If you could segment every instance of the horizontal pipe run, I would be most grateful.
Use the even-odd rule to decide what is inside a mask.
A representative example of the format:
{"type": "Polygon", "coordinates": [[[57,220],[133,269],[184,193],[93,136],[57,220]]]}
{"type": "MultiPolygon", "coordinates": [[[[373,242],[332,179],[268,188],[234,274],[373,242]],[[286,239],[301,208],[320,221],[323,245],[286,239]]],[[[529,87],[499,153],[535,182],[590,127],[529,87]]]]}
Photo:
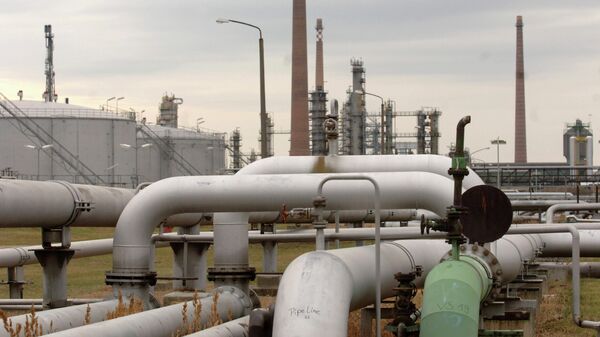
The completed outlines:
{"type": "MultiPolygon", "coordinates": [[[[32,305],[42,304],[43,299],[0,299],[0,306],[15,305],[32,305]]],[[[68,302],[74,305],[84,304],[91,303],[95,303],[104,301],[103,299],[93,298],[76,298],[72,299],[68,299],[68,302]]]]}
{"type": "Polygon", "coordinates": [[[0,227],[59,227],[65,225],[76,227],[107,227],[114,226],[126,204],[134,195],[134,191],[129,189],[75,184],[59,181],[43,181],[8,180],[2,179],[0,183],[0,227]]]}
{"type": "MultiPolygon", "coordinates": [[[[302,209],[300,210],[288,210],[288,214],[284,217],[280,212],[251,212],[249,218],[249,223],[312,223],[312,209],[302,209]]],[[[354,222],[375,222],[375,213],[371,210],[349,210],[333,211],[323,210],[323,220],[329,223],[335,223],[336,211],[339,215],[339,221],[351,223],[354,222]]],[[[405,221],[412,220],[417,218],[417,209],[399,209],[397,210],[381,210],[381,221],[405,221]]]]}
{"type": "Polygon", "coordinates": [[[29,311],[33,308],[36,312],[42,311],[43,309],[43,305],[41,304],[28,304],[30,305],[24,304],[9,304],[5,305],[0,305],[0,310],[9,311],[13,311],[20,310],[29,311]]]}
{"type": "Polygon", "coordinates": [[[564,211],[587,210],[600,210],[600,203],[581,203],[577,204],[558,204],[554,205],[547,209],[546,214],[546,223],[552,223],[554,218],[554,214],[559,211],[564,211]]]}
{"type": "MultiPolygon", "coordinates": [[[[38,312],[36,312],[36,318],[44,334],[48,333],[50,329],[53,331],[60,331],[84,325],[86,321],[86,315],[89,305],[89,323],[94,323],[102,321],[106,319],[108,313],[114,311],[118,303],[117,299],[89,304],[84,304],[38,312]]],[[[26,321],[31,321],[31,314],[22,315],[9,317],[14,329],[18,323],[24,328],[26,321]]],[[[9,334],[3,327],[0,331],[0,337],[17,337],[9,334]]],[[[23,330],[20,336],[24,336],[25,332],[23,330]]]]}
{"type": "MultiPolygon", "coordinates": [[[[195,317],[195,313],[193,301],[186,302],[150,310],[110,320],[62,331],[47,335],[49,337],[82,337],[119,337],[123,336],[134,337],[169,337],[182,330],[187,328],[183,323],[183,307],[186,306],[188,327],[192,325],[195,317]]],[[[219,293],[216,311],[220,320],[225,321],[238,318],[249,314],[252,308],[252,303],[249,297],[238,289],[231,287],[221,287],[214,291],[219,293]]],[[[211,317],[215,298],[211,295],[199,299],[201,309],[198,321],[203,328],[212,319],[217,317],[211,317]]]]}
{"type": "MultiPolygon", "coordinates": [[[[6,248],[0,248],[0,268],[7,268],[38,263],[37,257],[35,255],[34,250],[42,249],[42,245],[38,245],[32,246],[6,248]]],[[[111,254],[113,247],[113,239],[98,239],[96,240],[89,240],[73,242],[72,241],[70,249],[76,250],[72,258],[81,258],[88,257],[111,254]]],[[[168,243],[161,242],[156,245],[160,248],[168,246],[168,243]]],[[[163,238],[173,234],[162,234],[163,238]]]]}
{"type": "Polygon", "coordinates": [[[240,318],[212,327],[184,336],[187,337],[248,337],[249,332],[248,329],[249,320],[249,316],[245,316],[240,318]]]}
{"type": "Polygon", "coordinates": [[[513,211],[546,211],[550,207],[557,204],[576,204],[576,200],[514,200],[510,200],[513,211]]]}
{"type": "MultiPolygon", "coordinates": [[[[425,154],[417,155],[379,155],[357,156],[353,155],[335,156],[295,156],[291,157],[283,156],[270,157],[256,161],[242,168],[237,174],[242,175],[273,174],[304,174],[327,173],[407,172],[424,172],[431,173],[451,179],[448,170],[452,165],[451,158],[446,156],[425,154]]],[[[473,171],[469,167],[469,175],[464,178],[463,185],[465,189],[478,185],[484,185],[483,180],[473,171]]]]}

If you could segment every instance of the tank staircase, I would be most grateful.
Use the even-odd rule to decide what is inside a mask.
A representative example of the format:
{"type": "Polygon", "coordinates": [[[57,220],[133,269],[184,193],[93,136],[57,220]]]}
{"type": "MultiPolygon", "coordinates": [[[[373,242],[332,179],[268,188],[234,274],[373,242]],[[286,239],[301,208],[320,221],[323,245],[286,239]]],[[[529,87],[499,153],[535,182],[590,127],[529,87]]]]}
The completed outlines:
{"type": "Polygon", "coordinates": [[[94,185],[106,185],[105,181],[88,166],[49,133],[33,119],[31,118],[2,93],[0,93],[0,114],[6,117],[14,117],[7,120],[34,144],[41,147],[46,144],[51,144],[50,151],[58,157],[60,161],[50,154],[51,159],[63,165],[68,171],[72,171],[83,179],[88,183],[94,185]]]}
{"type": "Polygon", "coordinates": [[[165,140],[153,131],[145,124],[138,124],[138,130],[147,138],[159,148],[161,152],[169,158],[173,160],[178,165],[189,175],[202,175],[202,173],[197,169],[179,153],[175,149],[169,142],[165,140]]]}

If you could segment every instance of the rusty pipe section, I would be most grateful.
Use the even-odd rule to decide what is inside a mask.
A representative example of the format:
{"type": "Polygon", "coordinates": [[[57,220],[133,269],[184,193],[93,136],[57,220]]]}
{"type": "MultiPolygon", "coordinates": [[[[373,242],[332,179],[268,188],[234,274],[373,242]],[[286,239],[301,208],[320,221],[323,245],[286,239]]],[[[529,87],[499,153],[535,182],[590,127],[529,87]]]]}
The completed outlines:
{"type": "MultiPolygon", "coordinates": [[[[451,179],[447,169],[452,166],[451,158],[446,156],[421,154],[419,155],[405,155],[401,156],[393,155],[345,156],[297,156],[291,157],[277,156],[259,160],[248,165],[241,169],[237,174],[251,175],[262,174],[294,174],[317,173],[354,173],[377,172],[424,172],[436,174],[451,179]]],[[[469,168],[469,175],[465,177],[463,183],[465,190],[471,187],[484,184],[483,180],[473,171],[469,168]]]]}

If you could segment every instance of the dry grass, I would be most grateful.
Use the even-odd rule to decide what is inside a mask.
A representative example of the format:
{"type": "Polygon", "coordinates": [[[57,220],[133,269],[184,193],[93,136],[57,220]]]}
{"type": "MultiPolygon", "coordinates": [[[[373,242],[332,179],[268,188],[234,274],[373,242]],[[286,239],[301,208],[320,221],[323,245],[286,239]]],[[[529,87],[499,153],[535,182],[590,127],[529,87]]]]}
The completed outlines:
{"type": "MultiPolygon", "coordinates": [[[[143,306],[141,301],[131,296],[126,304],[123,300],[123,296],[119,290],[118,297],[118,301],[117,305],[113,311],[107,313],[106,318],[108,320],[129,315],[143,311],[143,306]]],[[[89,310],[89,304],[88,307],[89,310]]],[[[87,311],[86,314],[87,317],[87,311]]]]}
{"type": "MultiPolygon", "coordinates": [[[[202,304],[197,293],[195,291],[192,302],[193,312],[192,321],[189,323],[188,304],[190,302],[184,302],[182,308],[182,327],[172,334],[172,337],[180,337],[218,325],[223,323],[218,312],[218,306],[219,294],[217,291],[212,298],[211,310],[206,324],[203,327],[201,322],[202,304]]],[[[229,310],[228,320],[232,320],[232,314],[229,310]]]]}
{"type": "MultiPolygon", "coordinates": [[[[36,337],[41,336],[44,334],[42,325],[38,321],[35,310],[32,304],[30,311],[30,315],[26,317],[26,321],[24,326],[19,323],[13,325],[12,321],[7,315],[4,311],[0,310],[0,317],[3,322],[3,326],[6,332],[8,332],[10,337],[20,337],[22,333],[24,337],[36,337]]],[[[45,333],[49,333],[52,332],[53,328],[52,321],[45,333]]]]}

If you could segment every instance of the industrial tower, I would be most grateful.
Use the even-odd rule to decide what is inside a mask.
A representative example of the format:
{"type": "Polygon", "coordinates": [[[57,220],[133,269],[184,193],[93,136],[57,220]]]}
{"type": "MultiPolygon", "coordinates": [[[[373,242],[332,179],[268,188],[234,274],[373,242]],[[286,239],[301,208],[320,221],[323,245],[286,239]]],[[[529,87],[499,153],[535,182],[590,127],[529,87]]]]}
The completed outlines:
{"type": "Polygon", "coordinates": [[[310,106],[311,128],[311,149],[312,155],[326,155],[327,151],[325,130],[323,125],[326,119],[327,107],[327,94],[324,89],[323,58],[323,43],[322,36],[323,28],[322,19],[318,17],[316,25],[316,55],[315,78],[315,90],[310,93],[310,106]]]}
{"type": "Polygon", "coordinates": [[[352,88],[348,90],[348,100],[345,104],[343,110],[342,122],[343,138],[343,153],[350,155],[362,155],[366,154],[366,119],[365,96],[365,70],[363,66],[363,61],[359,59],[351,59],[353,84],[352,88]]]}
{"type": "Polygon", "coordinates": [[[306,0],[293,0],[292,55],[291,111],[291,135],[290,156],[310,155],[309,144],[308,98],[307,52],[306,11],[306,0]]]}
{"type": "Polygon", "coordinates": [[[515,163],[527,163],[526,129],[525,98],[524,77],[523,44],[523,27],[522,16],[517,16],[516,25],[516,88],[515,111],[515,163]]]}
{"type": "Polygon", "coordinates": [[[57,98],[58,98],[55,89],[55,75],[53,63],[53,51],[54,49],[52,29],[51,25],[45,25],[44,29],[45,33],[45,37],[47,53],[45,64],[46,89],[43,95],[45,102],[56,102],[57,98]]]}

